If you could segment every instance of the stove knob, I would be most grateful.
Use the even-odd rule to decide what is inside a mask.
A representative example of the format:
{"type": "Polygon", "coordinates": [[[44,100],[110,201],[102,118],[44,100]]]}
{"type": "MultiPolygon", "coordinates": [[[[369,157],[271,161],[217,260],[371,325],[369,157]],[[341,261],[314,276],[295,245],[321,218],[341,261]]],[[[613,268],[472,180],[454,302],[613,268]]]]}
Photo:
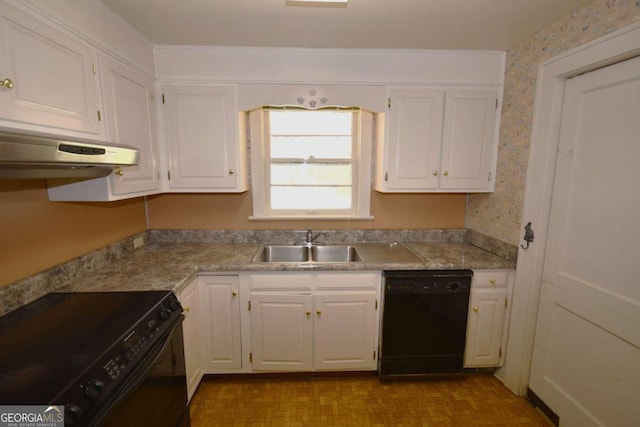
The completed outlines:
{"type": "Polygon", "coordinates": [[[93,379],[85,383],[82,387],[82,391],[85,397],[91,400],[97,400],[100,395],[104,389],[105,386],[103,382],[97,379],[93,379]]]}
{"type": "Polygon", "coordinates": [[[166,309],[161,309],[159,316],[162,321],[166,321],[170,319],[171,315],[171,311],[170,311],[166,309]]]}
{"type": "Polygon", "coordinates": [[[166,303],[166,307],[171,311],[175,311],[180,309],[180,305],[177,300],[173,299],[171,299],[166,303]]]}
{"type": "Polygon", "coordinates": [[[71,404],[67,404],[65,407],[65,415],[64,413],[65,421],[65,425],[72,426],[79,425],[79,421],[82,415],[82,411],[77,405],[71,404]]]}

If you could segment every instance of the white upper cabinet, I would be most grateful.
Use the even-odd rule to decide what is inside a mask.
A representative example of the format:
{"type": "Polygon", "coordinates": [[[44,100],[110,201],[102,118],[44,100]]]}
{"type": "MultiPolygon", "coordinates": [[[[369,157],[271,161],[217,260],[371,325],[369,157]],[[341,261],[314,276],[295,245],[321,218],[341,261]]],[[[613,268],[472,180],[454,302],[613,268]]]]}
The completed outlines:
{"type": "Polygon", "coordinates": [[[175,192],[242,192],[248,190],[246,143],[239,124],[240,120],[235,98],[235,87],[230,85],[167,85],[162,88],[164,108],[164,126],[168,169],[166,191],[175,192]]]}
{"type": "Polygon", "coordinates": [[[133,146],[139,150],[139,160],[136,166],[123,166],[107,177],[61,185],[49,185],[49,200],[60,201],[108,201],[152,194],[160,192],[160,183],[157,165],[157,143],[155,127],[155,109],[153,97],[153,84],[150,79],[140,74],[119,61],[101,53],[99,57],[99,68],[105,111],[105,120],[107,128],[107,139],[112,142],[133,146]]]}
{"type": "Polygon", "coordinates": [[[104,128],[99,118],[98,81],[95,66],[96,49],[61,28],[43,22],[0,1],[0,81],[4,83],[0,89],[0,127],[45,131],[57,133],[74,133],[90,138],[104,138],[104,128]]]}
{"type": "Polygon", "coordinates": [[[496,90],[448,90],[446,94],[441,164],[440,171],[440,190],[492,191],[493,186],[493,174],[492,166],[496,144],[495,131],[496,111],[498,106],[496,90]]]}
{"type": "Polygon", "coordinates": [[[105,55],[101,54],[99,58],[101,79],[105,110],[108,140],[119,143],[136,147],[139,151],[139,161],[137,165],[124,167],[111,176],[112,190],[115,195],[134,193],[158,192],[160,187],[157,165],[157,147],[155,125],[155,111],[153,81],[139,74],[123,64],[105,55]]]}
{"type": "Polygon", "coordinates": [[[392,90],[389,97],[388,132],[386,151],[385,155],[386,163],[384,170],[384,182],[385,188],[410,191],[437,190],[439,182],[438,174],[433,172],[439,170],[440,164],[444,97],[444,90],[415,90],[392,90]]]}
{"type": "Polygon", "coordinates": [[[383,192],[491,192],[494,187],[495,154],[497,149],[496,116],[498,94],[496,89],[412,89],[389,89],[387,120],[379,123],[379,137],[384,139],[377,145],[375,190],[383,192]]]}

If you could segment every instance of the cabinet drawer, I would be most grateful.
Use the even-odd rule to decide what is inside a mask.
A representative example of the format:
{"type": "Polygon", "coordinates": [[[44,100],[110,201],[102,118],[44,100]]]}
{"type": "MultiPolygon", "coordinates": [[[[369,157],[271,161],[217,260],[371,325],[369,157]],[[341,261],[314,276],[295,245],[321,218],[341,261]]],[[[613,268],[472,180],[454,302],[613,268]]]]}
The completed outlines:
{"type": "Polygon", "coordinates": [[[381,279],[379,272],[323,272],[317,275],[317,290],[330,289],[334,290],[361,289],[377,289],[381,279]]]}
{"type": "Polygon", "coordinates": [[[506,287],[509,279],[510,270],[474,270],[474,273],[472,281],[472,287],[476,288],[481,287],[506,287]]]}
{"type": "Polygon", "coordinates": [[[254,274],[249,275],[250,290],[311,290],[313,285],[313,273],[306,273],[288,272],[286,273],[276,273],[272,274],[268,273],[254,274]]]}

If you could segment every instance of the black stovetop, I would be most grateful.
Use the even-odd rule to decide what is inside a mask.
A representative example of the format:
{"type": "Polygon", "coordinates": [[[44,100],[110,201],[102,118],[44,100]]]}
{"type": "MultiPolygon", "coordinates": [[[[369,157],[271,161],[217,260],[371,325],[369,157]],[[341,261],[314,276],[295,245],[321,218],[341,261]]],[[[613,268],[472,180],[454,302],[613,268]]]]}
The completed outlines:
{"type": "Polygon", "coordinates": [[[170,291],[146,291],[138,292],[56,293],[49,294],[0,318],[0,404],[57,404],[56,399],[64,388],[76,381],[86,369],[114,345],[121,343],[131,328],[159,305],[168,295],[170,291]]]}

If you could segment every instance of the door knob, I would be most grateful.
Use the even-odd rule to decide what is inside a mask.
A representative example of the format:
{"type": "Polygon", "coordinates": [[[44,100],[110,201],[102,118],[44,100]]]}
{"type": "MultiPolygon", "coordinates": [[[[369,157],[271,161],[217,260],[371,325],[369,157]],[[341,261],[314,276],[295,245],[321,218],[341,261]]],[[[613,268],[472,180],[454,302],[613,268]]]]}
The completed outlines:
{"type": "Polygon", "coordinates": [[[0,80],[0,87],[11,89],[14,87],[14,84],[11,79],[7,78],[3,80],[0,80]]]}

